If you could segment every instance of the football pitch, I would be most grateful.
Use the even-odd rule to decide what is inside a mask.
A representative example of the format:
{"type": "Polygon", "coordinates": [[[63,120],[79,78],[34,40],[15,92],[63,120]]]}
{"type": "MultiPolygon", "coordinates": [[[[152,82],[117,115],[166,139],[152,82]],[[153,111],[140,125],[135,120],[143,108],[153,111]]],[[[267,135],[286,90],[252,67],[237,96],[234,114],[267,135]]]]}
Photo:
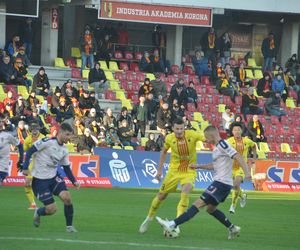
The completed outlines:
{"type": "MultiPolygon", "coordinates": [[[[270,249],[274,250],[281,249],[300,249],[300,193],[267,193],[249,192],[247,206],[242,209],[238,207],[235,215],[230,215],[228,211],[230,204],[230,198],[220,206],[233,223],[242,227],[241,236],[231,241],[227,241],[227,229],[203,210],[192,220],[181,226],[181,233],[179,238],[175,239],[164,238],[162,229],[154,220],[146,234],[142,235],[138,233],[139,226],[146,216],[150,203],[157,190],[131,189],[101,189],[83,188],[79,191],[71,189],[75,212],[74,225],[79,232],[71,234],[65,233],[65,222],[62,203],[56,198],[58,206],[58,211],[55,215],[41,218],[41,224],[39,228],[34,228],[32,224],[33,211],[27,210],[28,203],[25,196],[23,187],[0,187],[0,250],[17,250],[76,249],[84,250],[97,249],[184,249],[200,249],[204,250],[219,249],[270,249]]],[[[158,211],[158,215],[163,218],[173,218],[176,213],[176,208],[179,197],[178,192],[170,195],[158,211]]],[[[202,190],[196,190],[191,196],[191,202],[198,197],[202,190]]]]}

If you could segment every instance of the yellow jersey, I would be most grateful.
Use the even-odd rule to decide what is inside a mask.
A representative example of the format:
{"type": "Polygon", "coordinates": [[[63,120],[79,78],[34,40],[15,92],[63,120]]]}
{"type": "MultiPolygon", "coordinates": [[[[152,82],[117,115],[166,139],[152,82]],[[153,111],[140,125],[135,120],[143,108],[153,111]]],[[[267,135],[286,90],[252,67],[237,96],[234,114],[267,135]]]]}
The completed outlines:
{"type": "Polygon", "coordinates": [[[39,134],[38,138],[34,138],[33,139],[32,134],[29,134],[24,141],[23,147],[25,152],[31,147],[32,147],[32,146],[36,141],[41,139],[45,137],[44,135],[40,134],[39,134]]]}
{"type": "Polygon", "coordinates": [[[176,138],[174,132],[166,136],[164,147],[167,151],[171,148],[171,155],[169,169],[177,170],[180,172],[188,172],[190,164],[197,162],[196,145],[197,141],[205,141],[205,137],[204,137],[203,133],[190,130],[185,130],[183,138],[176,138]]]}
{"type": "MultiPolygon", "coordinates": [[[[233,136],[229,138],[228,137],[227,142],[241,155],[247,163],[249,148],[255,147],[255,142],[253,141],[247,137],[242,137],[242,139],[240,140],[236,140],[233,136]]],[[[239,168],[240,166],[239,164],[235,159],[233,163],[233,168],[234,170],[239,168]]]]}

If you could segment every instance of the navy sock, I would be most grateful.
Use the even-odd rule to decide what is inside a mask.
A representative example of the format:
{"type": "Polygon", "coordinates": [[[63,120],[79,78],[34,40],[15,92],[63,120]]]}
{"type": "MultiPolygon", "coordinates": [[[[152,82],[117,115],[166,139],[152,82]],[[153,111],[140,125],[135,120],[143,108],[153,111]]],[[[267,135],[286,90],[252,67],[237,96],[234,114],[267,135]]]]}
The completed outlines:
{"type": "Polygon", "coordinates": [[[37,214],[40,216],[45,216],[46,214],[46,208],[44,207],[42,207],[37,210],[37,214]]]}
{"type": "Polygon", "coordinates": [[[217,209],[212,213],[209,214],[212,215],[214,217],[224,225],[225,227],[229,228],[233,225],[232,224],[228,219],[223,212],[217,209]]]}
{"type": "Polygon", "coordinates": [[[72,226],[73,216],[73,205],[71,204],[69,205],[64,205],[64,212],[66,220],[66,225],[68,226],[72,226]]]}
{"type": "Polygon", "coordinates": [[[174,220],[174,221],[176,225],[176,226],[184,223],[189,220],[196,215],[199,211],[197,207],[193,205],[187,210],[187,211],[174,220]]]}

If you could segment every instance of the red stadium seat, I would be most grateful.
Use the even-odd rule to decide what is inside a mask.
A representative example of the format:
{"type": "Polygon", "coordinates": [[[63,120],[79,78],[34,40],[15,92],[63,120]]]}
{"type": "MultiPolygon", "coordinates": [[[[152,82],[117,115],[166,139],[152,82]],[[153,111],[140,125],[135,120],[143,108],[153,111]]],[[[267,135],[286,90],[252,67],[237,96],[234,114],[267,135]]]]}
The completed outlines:
{"type": "Polygon", "coordinates": [[[237,96],[235,97],[236,105],[237,105],[241,106],[242,104],[242,96],[237,96]]]}
{"type": "Polygon", "coordinates": [[[187,65],[186,65],[183,70],[183,73],[190,75],[194,75],[195,73],[192,67],[187,65]]]}
{"type": "Polygon", "coordinates": [[[134,71],[135,72],[139,72],[140,71],[139,68],[138,64],[134,62],[131,62],[130,65],[130,70],[134,71]]]}
{"type": "Polygon", "coordinates": [[[271,115],[270,118],[271,124],[276,125],[280,123],[279,120],[278,116],[275,116],[271,115]]]}
{"type": "Polygon", "coordinates": [[[121,80],[120,84],[121,82],[121,88],[127,91],[130,90],[128,83],[126,80],[121,80]]]}
{"type": "Polygon", "coordinates": [[[123,55],[121,51],[116,50],[114,53],[114,58],[117,59],[123,59],[123,55]]]}
{"type": "Polygon", "coordinates": [[[140,88],[140,84],[139,81],[133,81],[131,86],[131,90],[134,91],[138,92],[140,88]]]}
{"type": "Polygon", "coordinates": [[[73,68],[71,70],[71,74],[72,78],[81,78],[81,69],[73,68]]]}
{"type": "Polygon", "coordinates": [[[76,68],[76,62],[74,58],[68,58],[66,62],[66,66],[69,66],[71,68],[76,68]]]}
{"type": "Polygon", "coordinates": [[[202,94],[206,92],[204,92],[205,90],[202,85],[197,85],[196,84],[195,89],[197,93],[198,94],[202,94]]]}
{"type": "Polygon", "coordinates": [[[136,79],[140,82],[144,82],[145,76],[146,75],[142,72],[136,72],[136,79]]]}
{"type": "Polygon", "coordinates": [[[137,60],[141,60],[141,59],[143,55],[141,52],[135,52],[135,59],[137,60]]]}
{"type": "Polygon", "coordinates": [[[134,80],[136,80],[136,76],[134,75],[132,71],[127,71],[126,74],[126,80],[132,82],[134,80]]]}
{"type": "Polygon", "coordinates": [[[228,105],[230,105],[231,107],[232,103],[232,102],[229,96],[223,96],[225,95],[222,96],[223,104],[228,105]]]}
{"type": "Polygon", "coordinates": [[[199,83],[198,77],[195,75],[189,75],[188,78],[189,83],[191,81],[196,85],[200,84],[199,83]]]}
{"type": "Polygon", "coordinates": [[[210,85],[210,81],[208,76],[201,76],[201,83],[206,85],[210,85]]]}
{"type": "Polygon", "coordinates": [[[267,158],[270,159],[274,159],[275,161],[276,157],[276,153],[274,152],[268,152],[267,154],[267,158]]]}
{"type": "Polygon", "coordinates": [[[238,61],[238,67],[243,63],[246,67],[247,65],[247,64],[244,58],[239,58],[238,61]]]}
{"type": "Polygon", "coordinates": [[[125,79],[127,77],[121,72],[117,72],[117,70],[114,74],[114,78],[120,80],[120,81],[125,79]]]}
{"type": "Polygon", "coordinates": [[[112,91],[107,90],[105,93],[105,99],[112,100],[116,100],[116,96],[114,92],[112,91]]]}
{"type": "Polygon", "coordinates": [[[126,58],[124,59],[131,60],[134,58],[133,53],[129,51],[125,51],[124,55],[126,55],[124,57],[126,58]]]}
{"type": "Polygon", "coordinates": [[[173,84],[176,83],[176,77],[173,75],[168,75],[167,80],[168,82],[173,84]]]}
{"type": "Polygon", "coordinates": [[[206,90],[206,94],[211,95],[215,95],[216,93],[215,88],[213,87],[207,87],[206,90]]]}
{"type": "Polygon", "coordinates": [[[129,68],[127,62],[120,62],[120,69],[125,71],[129,70],[129,68]]]}
{"type": "Polygon", "coordinates": [[[190,112],[195,112],[196,110],[195,105],[192,103],[188,103],[187,106],[187,110],[190,112]]]}

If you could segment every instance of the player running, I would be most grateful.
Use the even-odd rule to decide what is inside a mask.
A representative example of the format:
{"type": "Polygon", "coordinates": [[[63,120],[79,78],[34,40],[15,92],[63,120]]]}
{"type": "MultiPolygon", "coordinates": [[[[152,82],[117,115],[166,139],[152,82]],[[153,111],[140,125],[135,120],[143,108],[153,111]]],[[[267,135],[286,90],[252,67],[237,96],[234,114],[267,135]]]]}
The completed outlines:
{"type": "Polygon", "coordinates": [[[181,193],[180,200],[177,207],[177,217],[183,213],[184,213],[189,203],[189,194],[193,188],[196,177],[196,171],[189,168],[189,165],[196,163],[197,158],[196,149],[196,145],[197,141],[204,141],[204,137],[201,133],[190,130],[184,130],[184,123],[181,118],[177,118],[172,125],[173,133],[166,136],[164,147],[161,152],[158,170],[156,178],[159,182],[161,180],[163,165],[166,160],[168,150],[171,149],[171,155],[169,169],[166,175],[158,193],[153,200],[147,216],[143,223],[140,225],[139,232],[144,233],[146,232],[161,203],[165,200],[170,192],[176,191],[179,182],[181,186],[181,193]]]}
{"type": "Polygon", "coordinates": [[[37,228],[40,224],[40,217],[54,214],[56,212],[57,208],[53,195],[59,196],[64,204],[64,212],[66,220],[66,232],[78,232],[73,226],[73,206],[70,194],[62,177],[58,174],[57,169],[58,164],[62,166],[66,174],[69,179],[78,190],[81,186],[76,180],[70,168],[69,155],[68,151],[64,143],[68,142],[73,133],[72,127],[68,123],[63,123],[60,127],[57,137],[49,139],[45,138],[34,143],[32,147],[27,151],[23,169],[23,174],[28,176],[29,172],[28,168],[31,158],[34,153],[33,165],[31,173],[33,177],[32,182],[32,188],[35,195],[45,206],[35,210],[33,223],[37,228]]]}
{"type": "MultiPolygon", "coordinates": [[[[248,160],[248,152],[251,147],[253,155],[255,162],[256,158],[256,144],[252,140],[247,137],[242,137],[243,128],[241,124],[236,122],[231,125],[231,131],[233,136],[227,139],[228,143],[241,155],[242,155],[246,163],[248,160]]],[[[234,214],[238,199],[240,196],[240,205],[242,208],[245,207],[247,199],[247,195],[240,187],[240,186],[244,179],[245,175],[243,169],[237,160],[233,160],[233,183],[232,198],[232,202],[229,211],[230,213],[234,214]]]]}
{"type": "MultiPolygon", "coordinates": [[[[27,136],[24,142],[24,150],[25,152],[31,148],[34,142],[43,138],[44,137],[40,132],[40,126],[36,123],[31,123],[29,129],[30,134],[27,136]]],[[[34,196],[31,185],[32,185],[32,177],[31,175],[27,175],[26,177],[25,175],[25,193],[30,205],[28,209],[36,209],[37,207],[34,198],[34,196]]],[[[29,169],[31,172],[32,168],[32,163],[30,163],[29,169]]]]}
{"type": "Polygon", "coordinates": [[[19,151],[19,160],[17,164],[18,169],[22,168],[24,150],[23,152],[23,146],[18,139],[13,136],[9,133],[5,131],[5,119],[6,119],[4,115],[0,113],[0,185],[1,187],[4,180],[8,175],[10,158],[10,146],[17,146],[19,151]]]}
{"type": "Polygon", "coordinates": [[[238,161],[242,167],[246,175],[246,178],[251,179],[251,176],[247,165],[240,154],[225,141],[220,138],[218,129],[214,126],[208,126],[204,131],[207,142],[215,145],[212,155],[213,163],[206,165],[191,164],[190,168],[195,169],[201,169],[214,170],[213,177],[214,181],[194,203],[188,210],[176,219],[171,221],[163,220],[157,216],[156,218],[159,224],[163,226],[165,230],[170,231],[174,230],[177,226],[186,222],[195,216],[199,211],[199,209],[206,206],[207,212],[214,217],[227,228],[229,231],[228,239],[232,239],[240,234],[241,228],[231,223],[222,211],[218,210],[217,207],[219,203],[224,201],[229,194],[233,184],[232,175],[232,158],[238,161]]]}

